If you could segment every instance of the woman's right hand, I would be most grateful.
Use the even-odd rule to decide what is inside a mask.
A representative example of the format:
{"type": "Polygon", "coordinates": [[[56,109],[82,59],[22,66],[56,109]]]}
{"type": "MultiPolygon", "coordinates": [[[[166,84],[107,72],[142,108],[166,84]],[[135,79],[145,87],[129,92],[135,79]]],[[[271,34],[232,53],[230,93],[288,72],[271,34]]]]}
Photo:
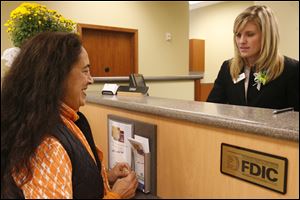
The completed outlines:
{"type": "Polygon", "coordinates": [[[122,199],[126,199],[131,198],[135,196],[135,192],[138,185],[138,183],[135,172],[133,171],[131,171],[126,177],[118,179],[115,183],[112,188],[112,192],[119,194],[122,199]]]}

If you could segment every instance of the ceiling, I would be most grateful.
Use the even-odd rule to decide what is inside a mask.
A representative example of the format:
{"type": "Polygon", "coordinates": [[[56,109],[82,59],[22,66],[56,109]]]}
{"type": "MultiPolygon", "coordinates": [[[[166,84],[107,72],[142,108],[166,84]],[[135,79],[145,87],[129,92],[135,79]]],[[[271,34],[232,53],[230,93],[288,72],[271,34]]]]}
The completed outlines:
{"type": "Polygon", "coordinates": [[[198,8],[207,6],[223,2],[224,1],[189,1],[189,9],[192,10],[198,8]]]}

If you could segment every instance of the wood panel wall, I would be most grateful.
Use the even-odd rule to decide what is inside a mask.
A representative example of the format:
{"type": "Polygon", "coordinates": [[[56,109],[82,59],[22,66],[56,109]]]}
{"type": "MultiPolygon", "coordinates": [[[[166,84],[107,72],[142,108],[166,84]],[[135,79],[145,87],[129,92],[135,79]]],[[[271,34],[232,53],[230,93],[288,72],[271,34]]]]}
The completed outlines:
{"type": "Polygon", "coordinates": [[[206,101],[212,89],[214,84],[212,83],[200,83],[199,89],[196,91],[199,91],[199,101],[206,101]]]}
{"type": "Polygon", "coordinates": [[[204,72],[205,70],[205,40],[197,39],[190,39],[189,42],[189,71],[192,72],[204,72]]]}
{"type": "MultiPolygon", "coordinates": [[[[205,75],[205,40],[199,39],[190,39],[189,42],[189,72],[192,73],[204,73],[205,75]]],[[[194,85],[194,100],[197,101],[206,101],[209,94],[213,86],[213,83],[203,83],[202,84],[200,80],[195,80],[194,85]]]]}

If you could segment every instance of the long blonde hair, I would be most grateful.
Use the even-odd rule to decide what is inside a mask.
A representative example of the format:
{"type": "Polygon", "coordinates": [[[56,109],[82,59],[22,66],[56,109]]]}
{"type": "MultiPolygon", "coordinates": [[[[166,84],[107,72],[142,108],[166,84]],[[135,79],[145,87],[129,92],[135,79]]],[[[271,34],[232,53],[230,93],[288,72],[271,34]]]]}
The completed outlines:
{"type": "Polygon", "coordinates": [[[267,75],[267,82],[273,80],[279,76],[282,72],[284,67],[283,62],[283,56],[278,52],[279,38],[279,33],[278,26],[276,18],[274,14],[270,8],[266,6],[255,5],[248,8],[240,14],[239,14],[235,20],[233,29],[234,37],[233,35],[234,47],[234,58],[230,62],[230,73],[233,79],[237,79],[240,72],[245,65],[245,61],[240,55],[239,49],[235,41],[235,37],[238,32],[245,27],[248,22],[254,22],[260,30],[262,35],[260,55],[255,64],[256,72],[262,71],[266,71],[267,75]]]}

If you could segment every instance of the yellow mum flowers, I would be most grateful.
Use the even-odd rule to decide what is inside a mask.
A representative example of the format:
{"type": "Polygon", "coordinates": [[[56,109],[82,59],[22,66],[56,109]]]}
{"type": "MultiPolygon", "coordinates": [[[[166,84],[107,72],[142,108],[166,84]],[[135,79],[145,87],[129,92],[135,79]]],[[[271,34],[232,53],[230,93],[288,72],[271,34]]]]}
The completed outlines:
{"type": "Polygon", "coordinates": [[[14,46],[19,47],[23,44],[24,41],[38,33],[46,31],[57,31],[70,32],[74,32],[76,23],[71,20],[66,19],[61,15],[54,10],[47,9],[46,6],[35,3],[23,3],[19,6],[10,13],[10,18],[4,25],[8,27],[7,31],[10,36],[14,46]]]}

